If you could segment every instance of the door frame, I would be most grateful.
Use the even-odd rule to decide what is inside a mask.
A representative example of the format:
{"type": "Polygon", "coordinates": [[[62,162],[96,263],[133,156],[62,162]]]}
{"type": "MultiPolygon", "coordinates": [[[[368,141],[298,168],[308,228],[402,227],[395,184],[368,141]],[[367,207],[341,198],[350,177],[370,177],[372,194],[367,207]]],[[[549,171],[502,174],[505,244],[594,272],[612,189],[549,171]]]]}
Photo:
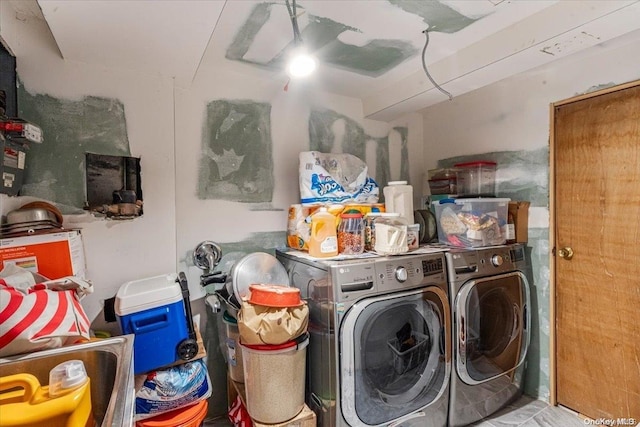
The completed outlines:
{"type": "Polygon", "coordinates": [[[550,270],[549,283],[550,294],[549,323],[549,353],[550,373],[549,392],[550,390],[549,403],[553,406],[557,406],[557,370],[556,347],[556,261],[555,257],[556,239],[556,221],[555,182],[556,178],[555,173],[556,168],[555,155],[555,111],[556,107],[623,90],[640,85],[640,79],[630,82],[584,94],[556,102],[550,104],[549,158],[549,241],[551,250],[549,252],[549,266],[550,270]]]}

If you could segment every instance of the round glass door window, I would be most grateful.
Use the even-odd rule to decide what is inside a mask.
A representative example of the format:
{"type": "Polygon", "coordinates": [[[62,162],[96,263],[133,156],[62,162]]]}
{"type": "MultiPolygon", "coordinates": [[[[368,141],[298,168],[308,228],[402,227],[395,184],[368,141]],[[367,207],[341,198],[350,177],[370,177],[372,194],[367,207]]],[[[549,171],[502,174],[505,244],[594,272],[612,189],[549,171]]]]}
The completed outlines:
{"type": "MultiPolygon", "coordinates": [[[[449,382],[449,331],[448,304],[446,296],[440,289],[434,289],[374,298],[357,303],[348,314],[343,325],[342,340],[350,340],[354,348],[349,356],[344,352],[343,357],[353,357],[353,381],[342,382],[354,389],[342,391],[348,402],[342,408],[354,408],[358,419],[365,424],[376,425],[389,422],[426,406],[442,395],[449,382]]],[[[353,414],[344,414],[348,421],[353,414]]]]}
{"type": "Polygon", "coordinates": [[[522,363],[526,354],[528,342],[527,317],[526,309],[528,294],[526,278],[520,273],[511,273],[503,275],[485,278],[470,282],[464,285],[459,294],[457,305],[457,316],[456,320],[461,345],[458,345],[457,366],[459,376],[467,383],[474,384],[486,381],[513,370],[522,363]]]}

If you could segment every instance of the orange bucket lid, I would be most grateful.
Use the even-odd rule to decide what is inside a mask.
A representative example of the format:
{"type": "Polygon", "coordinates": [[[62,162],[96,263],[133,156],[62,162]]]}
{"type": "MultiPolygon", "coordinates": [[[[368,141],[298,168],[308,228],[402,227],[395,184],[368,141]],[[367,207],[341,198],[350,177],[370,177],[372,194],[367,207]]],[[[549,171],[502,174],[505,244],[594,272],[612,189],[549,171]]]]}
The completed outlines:
{"type": "Polygon", "coordinates": [[[249,303],[263,306],[281,308],[294,307],[302,305],[302,301],[300,297],[300,291],[299,289],[283,285],[251,284],[249,287],[250,294],[249,303]]]}
{"type": "Polygon", "coordinates": [[[203,400],[195,404],[184,408],[181,408],[143,420],[135,422],[137,427],[199,427],[206,416],[208,407],[207,400],[203,400]]]}

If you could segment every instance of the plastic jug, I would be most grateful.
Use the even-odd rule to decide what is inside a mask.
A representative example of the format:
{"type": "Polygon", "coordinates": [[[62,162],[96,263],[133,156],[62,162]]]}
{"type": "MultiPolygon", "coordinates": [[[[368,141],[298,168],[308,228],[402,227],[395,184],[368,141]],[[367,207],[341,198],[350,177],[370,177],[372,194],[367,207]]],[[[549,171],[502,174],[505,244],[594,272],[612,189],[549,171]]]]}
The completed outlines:
{"type": "Polygon", "coordinates": [[[333,257],[338,255],[338,247],[337,236],[336,217],[327,211],[327,207],[322,207],[311,216],[311,229],[309,245],[309,255],[319,258],[333,257]]]}
{"type": "Polygon", "coordinates": [[[413,193],[413,187],[406,182],[408,181],[391,181],[384,187],[383,192],[385,200],[385,209],[387,213],[399,213],[402,218],[406,221],[406,224],[414,224],[413,193]]]}
{"type": "Polygon", "coordinates": [[[49,372],[49,386],[42,386],[35,376],[27,373],[18,374],[0,377],[0,403],[1,423],[3,427],[77,427],[94,426],[91,403],[90,384],[83,362],[79,360],[73,360],[59,364],[49,372]]]}

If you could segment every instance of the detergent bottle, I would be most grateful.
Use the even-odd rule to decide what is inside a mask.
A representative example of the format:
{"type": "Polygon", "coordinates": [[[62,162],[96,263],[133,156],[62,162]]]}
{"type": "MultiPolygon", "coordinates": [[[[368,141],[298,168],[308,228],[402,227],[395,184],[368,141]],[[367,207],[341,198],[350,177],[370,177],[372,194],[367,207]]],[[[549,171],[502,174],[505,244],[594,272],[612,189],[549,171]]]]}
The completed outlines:
{"type": "Polygon", "coordinates": [[[59,364],[49,372],[49,386],[42,386],[37,378],[33,374],[23,373],[0,377],[0,410],[3,427],[36,427],[40,426],[55,427],[94,427],[91,404],[90,381],[87,375],[83,362],[79,360],[72,360],[59,364]]]}
{"type": "Polygon", "coordinates": [[[309,246],[309,255],[318,258],[324,258],[338,256],[338,247],[337,234],[336,217],[327,210],[324,206],[319,208],[316,212],[311,215],[311,228],[309,246]]]}

